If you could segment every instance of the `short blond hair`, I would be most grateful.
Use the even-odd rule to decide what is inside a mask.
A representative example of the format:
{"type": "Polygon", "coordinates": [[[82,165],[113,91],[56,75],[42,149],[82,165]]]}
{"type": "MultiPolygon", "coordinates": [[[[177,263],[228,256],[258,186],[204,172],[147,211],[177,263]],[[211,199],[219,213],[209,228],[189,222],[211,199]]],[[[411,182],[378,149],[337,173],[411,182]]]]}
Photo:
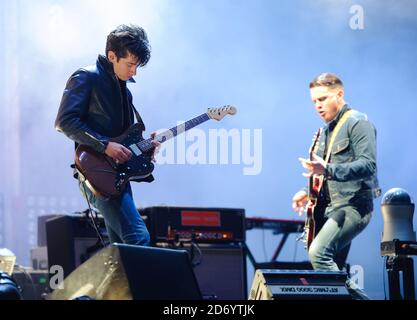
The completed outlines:
{"type": "Polygon", "coordinates": [[[331,89],[338,87],[343,88],[343,84],[339,77],[338,78],[335,74],[329,73],[322,73],[311,81],[310,84],[310,89],[316,87],[324,86],[326,87],[333,88],[331,89]]]}

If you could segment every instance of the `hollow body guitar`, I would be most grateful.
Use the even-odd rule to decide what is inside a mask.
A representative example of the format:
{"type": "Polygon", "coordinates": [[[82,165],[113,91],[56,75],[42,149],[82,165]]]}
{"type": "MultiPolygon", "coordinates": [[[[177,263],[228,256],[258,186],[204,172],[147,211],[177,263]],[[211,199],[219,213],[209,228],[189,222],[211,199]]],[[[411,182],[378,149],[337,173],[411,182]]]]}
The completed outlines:
{"type": "MultiPolygon", "coordinates": [[[[106,155],[98,152],[87,146],[83,145],[78,146],[75,153],[75,164],[78,171],[82,174],[89,189],[97,196],[104,198],[113,198],[119,196],[125,189],[129,181],[142,182],[152,182],[151,175],[154,169],[154,165],[151,160],[154,147],[151,138],[147,139],[143,139],[141,127],[137,124],[134,124],[125,132],[120,136],[109,140],[121,144],[127,148],[132,152],[132,156],[130,160],[122,164],[116,164],[115,161],[106,155]]],[[[212,119],[220,121],[228,114],[233,116],[237,111],[234,106],[227,105],[219,108],[209,108],[207,112],[184,123],[156,135],[154,139],[162,143],[208,120],[212,119]]]]}

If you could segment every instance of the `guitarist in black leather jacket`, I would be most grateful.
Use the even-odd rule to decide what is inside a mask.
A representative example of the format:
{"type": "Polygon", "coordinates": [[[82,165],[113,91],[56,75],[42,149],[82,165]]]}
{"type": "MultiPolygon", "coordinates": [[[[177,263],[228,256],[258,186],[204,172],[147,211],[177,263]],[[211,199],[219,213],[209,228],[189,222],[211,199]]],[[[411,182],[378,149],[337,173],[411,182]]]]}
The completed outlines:
{"type": "MultiPolygon", "coordinates": [[[[351,108],[344,102],[344,94],[343,83],[335,74],[323,73],[314,79],[310,84],[311,97],[317,113],[326,124],[320,137],[316,153],[312,155],[312,160],[300,159],[303,166],[308,172],[303,175],[309,177],[313,175],[320,176],[324,178],[319,198],[319,214],[315,217],[317,228],[316,235],[309,248],[309,254],[310,260],[315,270],[336,271],[343,269],[352,240],[365,229],[371,219],[373,208],[373,199],[380,194],[377,177],[376,148],[376,130],[365,114],[351,108]]],[[[302,212],[309,199],[306,190],[301,190],[295,194],[292,200],[294,211],[302,212]]],[[[349,279],[347,283],[349,290],[354,298],[361,299],[368,299],[367,295],[349,279]]]]}
{"type": "MultiPolygon", "coordinates": [[[[120,165],[131,158],[131,151],[122,145],[108,140],[120,135],[130,127],[134,122],[135,113],[132,101],[132,95],[126,85],[127,82],[135,82],[132,77],[136,75],[137,68],[146,66],[152,53],[146,33],[141,27],[133,25],[120,25],[107,36],[106,51],[106,56],[99,55],[95,65],[81,68],[74,72],[67,82],[55,122],[55,128],[64,134],[75,142],[75,148],[79,144],[85,145],[100,153],[106,154],[120,165]]],[[[107,200],[94,195],[80,176],[76,173],[81,191],[91,204],[103,215],[108,233],[111,242],[139,245],[148,245],[150,237],[144,222],[138,212],[132,196],[132,191],[129,184],[120,197],[107,200]]],[[[145,127],[139,115],[137,120],[144,131],[145,127]]],[[[153,157],[160,143],[153,141],[155,148],[153,152],[153,157]]],[[[152,176],[148,179],[153,180],[152,176]]]]}

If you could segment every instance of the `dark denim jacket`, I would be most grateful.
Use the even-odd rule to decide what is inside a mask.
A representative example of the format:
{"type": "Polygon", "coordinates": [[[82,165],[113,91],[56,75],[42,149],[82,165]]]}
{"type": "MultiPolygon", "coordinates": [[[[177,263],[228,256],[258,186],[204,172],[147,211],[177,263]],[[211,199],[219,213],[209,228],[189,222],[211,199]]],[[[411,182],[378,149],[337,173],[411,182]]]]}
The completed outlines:
{"type": "MultiPolygon", "coordinates": [[[[339,130],[332,147],[330,159],[325,174],[328,192],[332,206],[335,207],[352,203],[361,203],[371,201],[380,194],[377,177],[376,130],[373,125],[369,122],[366,115],[353,109],[348,118],[339,130]]],[[[329,135],[334,129],[336,124],[344,113],[352,109],[346,104],[338,114],[335,119],[326,125],[319,141],[319,145],[317,153],[320,157],[324,157],[325,142],[329,135]]]]}

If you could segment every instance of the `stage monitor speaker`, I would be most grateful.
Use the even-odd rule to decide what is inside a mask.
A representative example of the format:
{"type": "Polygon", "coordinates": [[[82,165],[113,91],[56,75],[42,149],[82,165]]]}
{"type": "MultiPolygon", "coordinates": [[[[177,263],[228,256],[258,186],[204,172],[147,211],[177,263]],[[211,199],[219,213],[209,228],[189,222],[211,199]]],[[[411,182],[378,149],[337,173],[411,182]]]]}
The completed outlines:
{"type": "MultiPolygon", "coordinates": [[[[64,277],[66,277],[82,263],[87,260],[102,247],[102,245],[90,219],[84,213],[77,214],[59,215],[46,221],[47,257],[48,255],[48,267],[58,265],[62,267],[64,271],[64,277]]],[[[105,241],[109,240],[106,232],[104,220],[100,215],[96,220],[99,229],[105,241]]]]}
{"type": "Polygon", "coordinates": [[[247,300],[247,274],[245,250],[242,244],[238,243],[234,244],[195,244],[192,246],[188,243],[184,243],[181,248],[185,249],[189,254],[200,289],[204,300],[247,300]]]}
{"type": "Polygon", "coordinates": [[[346,287],[347,273],[343,272],[316,271],[308,270],[286,270],[258,269],[255,273],[250,293],[249,300],[293,300],[298,299],[321,300],[351,300],[352,298],[346,287]]]}
{"type": "Polygon", "coordinates": [[[291,270],[313,270],[313,268],[310,262],[308,261],[271,261],[267,262],[259,262],[255,263],[255,269],[272,269],[291,270]]]}
{"type": "Polygon", "coordinates": [[[64,280],[63,289],[56,289],[46,298],[50,300],[70,300],[79,298],[83,296],[96,300],[198,300],[202,298],[187,252],[183,250],[175,250],[119,244],[113,244],[103,249],[81,265],[64,280]]]}

